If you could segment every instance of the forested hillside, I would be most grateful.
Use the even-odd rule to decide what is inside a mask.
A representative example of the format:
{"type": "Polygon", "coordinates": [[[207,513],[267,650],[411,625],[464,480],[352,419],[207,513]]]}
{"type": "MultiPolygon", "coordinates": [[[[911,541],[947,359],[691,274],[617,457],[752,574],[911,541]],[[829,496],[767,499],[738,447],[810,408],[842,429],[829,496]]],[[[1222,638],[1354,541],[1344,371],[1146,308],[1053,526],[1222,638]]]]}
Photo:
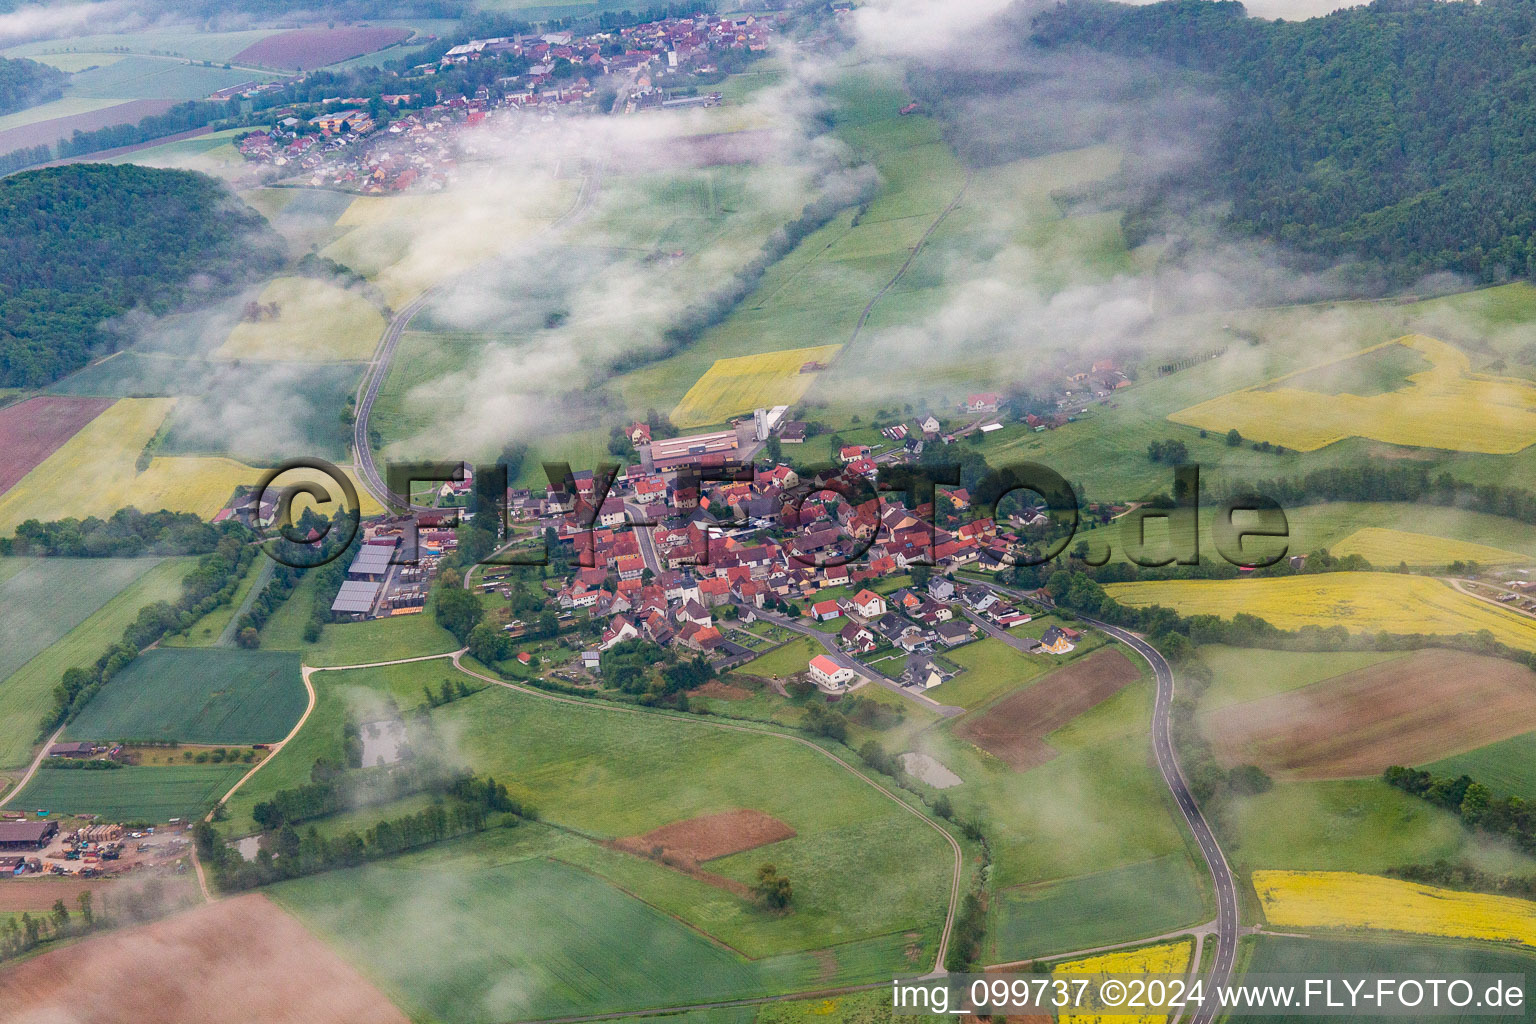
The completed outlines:
{"type": "Polygon", "coordinates": [[[0,58],[0,115],[7,114],[38,103],[60,98],[66,76],[57,69],[32,60],[0,58]]]}
{"type": "Polygon", "coordinates": [[[1536,272],[1536,65],[1536,0],[1485,0],[1481,3],[1387,0],[1298,23],[1247,19],[1240,3],[1178,0],[1139,7],[1090,0],[1073,0],[1041,15],[1033,21],[1034,42],[1054,49],[1076,45],[1121,55],[1160,58],[1211,76],[1230,102],[1231,121],[1188,184],[1229,198],[1233,226],[1276,238],[1294,248],[1333,258],[1356,254],[1379,261],[1402,279],[1430,270],[1451,269],[1487,280],[1536,272]]]}
{"type": "Polygon", "coordinates": [[[96,328],[105,319],[139,305],[162,312],[180,301],[193,274],[215,288],[276,267],[281,256],[275,235],[263,219],[233,197],[222,184],[201,174],[141,167],[84,164],[22,173],[0,180],[0,386],[38,386],[81,367],[101,339],[96,328]]]}

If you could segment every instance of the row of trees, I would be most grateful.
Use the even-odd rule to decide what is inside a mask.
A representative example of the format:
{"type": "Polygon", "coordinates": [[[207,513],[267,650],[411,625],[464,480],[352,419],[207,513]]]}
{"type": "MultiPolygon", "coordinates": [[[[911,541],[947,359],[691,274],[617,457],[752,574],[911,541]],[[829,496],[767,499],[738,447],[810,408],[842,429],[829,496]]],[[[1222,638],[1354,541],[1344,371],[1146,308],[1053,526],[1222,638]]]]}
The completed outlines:
{"type": "Polygon", "coordinates": [[[1467,775],[1439,776],[1425,770],[1393,765],[1385,770],[1382,777],[1388,784],[1457,814],[1467,828],[1510,840],[1525,853],[1536,853],[1536,806],[1517,796],[1496,797],[1492,789],[1467,775]]]}
{"type": "Polygon", "coordinates": [[[143,607],[134,621],[125,629],[121,639],[111,646],[91,665],[67,669],[53,691],[54,703],[40,725],[44,735],[71,718],[108,682],[131,663],[143,649],[169,633],[185,630],[216,607],[231,600],[240,578],[258,552],[237,536],[226,536],[211,553],[205,555],[183,581],[181,597],[175,602],[158,601],[143,607]]]}
{"type": "Polygon", "coordinates": [[[204,554],[212,551],[224,536],[248,537],[248,531],[233,519],[221,524],[208,523],[195,514],[165,510],[145,513],[130,507],[118,510],[105,520],[93,516],[82,520],[71,517],[47,522],[30,519],[18,525],[14,538],[0,539],[0,555],[34,555],[72,557],[136,557],[142,555],[175,555],[204,554]]]}
{"type": "Polygon", "coordinates": [[[497,825],[512,825],[521,817],[532,817],[531,812],[510,796],[504,784],[465,775],[447,785],[439,797],[420,812],[383,820],[361,833],[352,829],[333,838],[323,837],[313,825],[301,834],[290,822],[276,827],[253,861],[246,861],[222,841],[214,828],[204,820],[197,823],[192,830],[198,856],[211,871],[216,885],[224,891],[241,891],[281,880],[359,864],[497,825]]]}
{"type": "Polygon", "coordinates": [[[76,899],[78,914],[72,914],[68,906],[62,898],[55,901],[50,914],[35,917],[28,911],[18,917],[9,915],[0,930],[0,959],[10,959],[30,952],[46,942],[90,933],[106,923],[95,915],[92,892],[88,890],[79,893],[76,899]]]}

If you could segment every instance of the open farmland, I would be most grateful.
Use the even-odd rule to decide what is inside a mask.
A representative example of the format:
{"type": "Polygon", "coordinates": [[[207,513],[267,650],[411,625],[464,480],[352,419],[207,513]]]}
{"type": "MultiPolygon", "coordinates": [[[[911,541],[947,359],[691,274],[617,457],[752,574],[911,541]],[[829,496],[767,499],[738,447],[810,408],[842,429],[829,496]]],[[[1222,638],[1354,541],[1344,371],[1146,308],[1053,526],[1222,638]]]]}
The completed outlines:
{"type": "Polygon", "coordinates": [[[1389,566],[1404,562],[1412,566],[1445,566],[1455,561],[1475,562],[1486,567],[1533,561],[1531,557],[1521,553],[1469,542],[1403,531],[1373,527],[1359,530],[1342,539],[1330,551],[1337,556],[1359,555],[1374,565],[1389,566]]]}
{"type": "Polygon", "coordinates": [[[94,814],[111,821],[145,821],[159,824],[174,818],[190,819],[203,815],[251,766],[226,763],[215,765],[131,766],[109,771],[55,769],[39,770],[17,797],[22,806],[47,810],[54,814],[94,814]]]}
{"type": "Polygon", "coordinates": [[[996,894],[989,909],[989,957],[993,960],[1012,959],[1086,948],[1160,934],[1208,920],[1213,910],[1187,853],[1179,852],[1105,872],[1005,889],[996,894]]]}
{"type": "Polygon", "coordinates": [[[1103,649],[1073,664],[1052,673],[1027,688],[1011,694],[979,715],[968,716],[954,733],[1007,762],[1014,769],[1022,772],[1055,758],[1060,753],[1045,741],[1046,736],[1142,677],[1137,669],[1118,649],[1103,649]]]}
{"type": "Polygon", "coordinates": [[[26,764],[38,737],[39,722],[52,706],[54,690],[66,670],[91,663],[135,620],[144,605],[158,601],[174,601],[182,594],[182,581],[197,561],[193,558],[173,558],[156,564],[60,639],[44,648],[0,684],[0,768],[26,764]]]}
{"type": "Polygon", "coordinates": [[[264,305],[275,305],[279,312],[273,320],[241,321],[214,355],[218,358],[300,361],[349,361],[370,359],[384,328],[384,318],[368,300],[353,290],[344,289],[324,280],[288,276],[270,281],[255,301],[264,305]]]}
{"type": "Polygon", "coordinates": [[[120,103],[105,99],[82,98],[78,100],[63,100],[58,103],[71,103],[91,107],[83,111],[68,113],[7,128],[0,128],[0,153],[44,145],[51,145],[71,137],[78,131],[87,132],[110,126],[137,122],[146,117],[164,113],[176,104],[174,99],[138,99],[120,103]]]}
{"type": "Polygon", "coordinates": [[[1536,386],[1525,380],[1472,374],[1467,356],[1452,346],[1424,335],[1410,335],[1387,344],[1404,345],[1418,352],[1433,364],[1431,369],[1408,376],[1409,387],[1363,396],[1348,393],[1326,394],[1291,386],[1298,375],[1291,375],[1189,407],[1167,417],[1172,421],[1218,433],[1237,428],[1246,439],[1262,440],[1307,452],[1353,436],[1406,446],[1494,454],[1514,454],[1536,441],[1536,386]]]}
{"type": "Polygon", "coordinates": [[[1119,602],[1136,608],[1162,604],[1186,616],[1209,613],[1227,619],[1240,612],[1254,615],[1281,629],[1297,629],[1308,626],[1346,628],[1353,632],[1445,635],[1470,634],[1486,629],[1506,645],[1536,650],[1536,622],[1519,614],[1460,593],[1442,581],[1430,578],[1375,572],[1355,572],[1214,581],[1150,581],[1110,584],[1105,590],[1119,602]]]}
{"type": "Polygon", "coordinates": [[[1520,735],[1433,763],[1421,766],[1436,774],[1455,777],[1465,773],[1500,794],[1516,795],[1528,800],[1536,800],[1536,732],[1527,732],[1520,735]]]}
{"type": "Polygon", "coordinates": [[[74,629],[134,581],[155,567],[162,560],[150,557],[137,559],[83,558],[13,559],[17,570],[0,579],[0,680],[5,680],[33,658],[74,629]]]}
{"type": "MultiPolygon", "coordinates": [[[[1477,974],[1531,974],[1536,968],[1536,959],[1515,949],[1495,949],[1466,942],[1408,940],[1384,936],[1367,940],[1353,935],[1346,940],[1265,935],[1254,938],[1248,969],[1255,973],[1318,977],[1330,974],[1413,976],[1427,978],[1477,974]]],[[[1394,1014],[1389,1018],[1396,1024],[1485,1024],[1490,1019],[1485,1008],[1470,1008],[1463,1013],[1427,1010],[1419,1014],[1394,1014]]],[[[1268,1011],[1260,1015],[1232,1015],[1226,1019],[1239,1024],[1316,1024],[1317,1016],[1281,1016],[1268,1011]]],[[[1523,1014],[1505,1019],[1529,1020],[1532,1014],[1528,1006],[1523,1014]]]]}
{"type": "Polygon", "coordinates": [[[1002,694],[1025,684],[1055,667],[1055,660],[1021,653],[994,638],[986,637],[945,653],[945,658],[963,670],[960,674],[931,691],[930,696],[942,703],[967,708],[979,708],[1002,694]]]}
{"type": "Polygon", "coordinates": [[[296,29],[271,35],[233,55],[232,62],[254,64],[283,69],[314,69],[372,52],[405,40],[413,33],[406,29],[383,27],[344,26],[332,28],[310,28],[296,29]]]}
{"type": "MultiPolygon", "coordinates": [[[[1121,951],[1103,953],[1059,964],[1052,970],[1056,976],[1087,975],[1181,975],[1188,969],[1194,943],[1184,940],[1121,951]]],[[[1163,1024],[1167,1016],[1160,1014],[1134,1014],[1118,1012],[1101,1015],[1090,1013],[1062,1013],[1059,1017],[1060,1024],[1163,1024]]]]}
{"type": "Polygon", "coordinates": [[[69,1020],[84,1024],[117,1024],[125,1020],[152,1020],[162,1024],[191,1024],[207,1020],[210,1006],[218,1006],[219,1019],[234,1024],[259,1024],[291,1017],[295,1007],[302,1007],[305,1024],[406,1024],[407,1018],[353,968],[261,895],[248,894],[191,910],[145,926],[88,939],[0,971],[0,1003],[19,1012],[21,1020],[69,1020]]]}
{"type": "Polygon", "coordinates": [[[645,834],[619,840],[618,845],[644,856],[675,857],[694,864],[775,843],[795,836],[794,830],[770,816],[751,810],[738,810],[702,816],[666,825],[645,834]]]}
{"type": "Polygon", "coordinates": [[[1253,883],[1269,925],[1280,927],[1360,928],[1536,945],[1536,902],[1509,897],[1460,891],[1353,872],[1259,870],[1253,873],[1253,883]]]}
{"type": "Polygon", "coordinates": [[[1536,672],[1506,660],[1444,650],[1421,650],[1404,657],[1260,700],[1227,706],[1206,716],[1203,723],[1219,759],[1226,765],[1255,764],[1267,771],[1305,778],[1373,776],[1392,764],[1417,765],[1524,733],[1536,712],[1536,672]]]}
{"type": "Polygon", "coordinates": [[[70,739],[163,739],[206,744],[247,744],[282,740],[302,714],[309,701],[300,677],[298,655],[282,652],[189,648],[169,648],[147,651],[101,689],[65,730],[70,739]]]}
{"type": "Polygon", "coordinates": [[[0,409],[0,495],[8,490],[88,423],[112,404],[111,399],[40,396],[0,409]]]}
{"type": "Polygon", "coordinates": [[[795,349],[717,360],[684,396],[671,415],[672,422],[683,428],[722,423],[732,416],[751,412],[754,408],[793,404],[802,396],[815,378],[815,371],[801,372],[808,363],[827,364],[842,346],[830,345],[795,349]]]}
{"type": "MultiPolygon", "coordinates": [[[[139,473],[135,463],[175,405],[174,399],[121,399],[99,415],[0,498],[0,533],[11,533],[18,524],[30,518],[49,520],[67,516],[110,516],[116,509],[131,506],[145,510],[172,509],[211,517],[229,500],[238,484],[256,484],[262,472],[229,458],[213,457],[154,456],[145,470],[139,473]],[[91,480],[91,487],[78,486],[83,480],[91,480]]],[[[364,514],[376,514],[379,506],[359,487],[364,514]]]]}
{"type": "Polygon", "coordinates": [[[800,990],[858,979],[876,980],[902,960],[903,933],[821,951],[751,959],[680,921],[672,902],[685,901],[689,917],[708,916],[741,901],[647,861],[610,851],[571,834],[532,823],[496,830],[425,853],[284,883],[272,889],[273,897],[352,961],[372,965],[376,981],[415,1018],[481,1024],[587,1012],[617,1011],[800,990]],[[655,877],[670,887],[658,897],[655,877]],[[623,879],[612,884],[601,876],[616,873],[623,879]],[[454,956],[440,955],[451,944],[454,956]]]}

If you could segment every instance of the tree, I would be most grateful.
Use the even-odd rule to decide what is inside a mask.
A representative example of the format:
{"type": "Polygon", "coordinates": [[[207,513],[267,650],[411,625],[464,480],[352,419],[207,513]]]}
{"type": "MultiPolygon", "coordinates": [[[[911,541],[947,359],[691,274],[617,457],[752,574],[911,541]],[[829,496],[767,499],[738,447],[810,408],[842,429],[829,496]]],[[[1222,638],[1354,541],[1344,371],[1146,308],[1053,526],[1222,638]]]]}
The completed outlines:
{"type": "Polygon", "coordinates": [[[238,646],[245,649],[254,649],[259,647],[260,643],[260,637],[259,633],[255,628],[248,626],[239,631],[236,638],[238,646]]]}
{"type": "Polygon", "coordinates": [[[771,863],[765,863],[757,870],[757,881],[753,888],[754,893],[763,904],[772,910],[786,910],[793,900],[793,890],[789,878],[779,874],[775,865],[771,863]]]}
{"type": "Polygon", "coordinates": [[[1243,437],[1236,428],[1232,428],[1227,433],[1225,438],[1226,444],[1230,447],[1236,447],[1241,445],[1243,441],[1243,437]]]}
{"type": "Polygon", "coordinates": [[[466,643],[471,632],[483,616],[483,610],[478,596],[460,586],[450,586],[445,583],[439,586],[436,598],[435,614],[438,624],[449,631],[462,643],[466,643]]]}
{"type": "Polygon", "coordinates": [[[505,660],[510,656],[513,641],[503,630],[491,622],[483,620],[471,630],[467,643],[471,656],[488,665],[505,660]]]}

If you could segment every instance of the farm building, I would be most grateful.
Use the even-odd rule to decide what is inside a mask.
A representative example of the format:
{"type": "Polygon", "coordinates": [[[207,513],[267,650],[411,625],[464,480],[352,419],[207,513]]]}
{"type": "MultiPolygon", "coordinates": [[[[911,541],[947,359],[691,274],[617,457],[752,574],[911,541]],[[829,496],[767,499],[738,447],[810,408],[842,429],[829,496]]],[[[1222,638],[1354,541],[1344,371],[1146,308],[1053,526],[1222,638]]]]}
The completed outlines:
{"type": "Polygon", "coordinates": [[[388,574],[395,550],[396,538],[389,538],[383,541],[371,541],[360,546],[357,554],[348,568],[348,579],[355,580],[380,581],[388,574]]]}
{"type": "Polygon", "coordinates": [[[649,445],[649,455],[653,467],[658,470],[670,469],[684,465],[701,463],[707,455],[721,455],[736,451],[739,446],[739,438],[735,429],[655,441],[649,445]]]}
{"type": "Polygon", "coordinates": [[[808,674],[812,681],[822,688],[829,690],[837,690],[845,688],[861,677],[853,669],[842,666],[823,653],[810,660],[808,667],[808,674]]]}
{"type": "Polygon", "coordinates": [[[94,755],[95,747],[94,742],[84,741],[75,741],[54,744],[49,748],[48,756],[53,757],[86,758],[94,755]]]}
{"type": "Polygon", "coordinates": [[[343,583],[331,608],[332,613],[356,616],[365,616],[371,613],[376,603],[382,587],[382,583],[364,580],[348,580],[343,583]]]}
{"type": "Polygon", "coordinates": [[[14,851],[43,849],[58,832],[58,823],[53,821],[0,821],[0,850],[14,851]]]}

